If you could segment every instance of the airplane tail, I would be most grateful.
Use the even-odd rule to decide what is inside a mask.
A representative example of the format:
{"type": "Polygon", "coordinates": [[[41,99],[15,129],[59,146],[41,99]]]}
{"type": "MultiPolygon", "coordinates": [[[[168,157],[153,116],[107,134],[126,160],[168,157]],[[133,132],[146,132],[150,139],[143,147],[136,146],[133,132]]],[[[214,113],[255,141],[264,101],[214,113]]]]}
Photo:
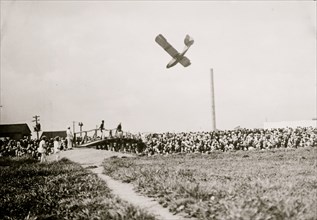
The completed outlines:
{"type": "Polygon", "coordinates": [[[189,47],[194,43],[194,39],[188,35],[187,34],[184,40],[185,45],[188,47],[189,47]]]}

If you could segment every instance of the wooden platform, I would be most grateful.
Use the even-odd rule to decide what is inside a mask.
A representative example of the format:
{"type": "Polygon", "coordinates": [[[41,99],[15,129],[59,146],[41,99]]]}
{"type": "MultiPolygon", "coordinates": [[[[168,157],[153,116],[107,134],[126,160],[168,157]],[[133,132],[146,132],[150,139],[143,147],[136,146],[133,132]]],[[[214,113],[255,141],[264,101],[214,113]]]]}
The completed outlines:
{"type": "Polygon", "coordinates": [[[141,140],[128,138],[106,138],[108,139],[98,140],[86,143],[79,145],[75,146],[80,148],[83,147],[91,147],[100,145],[104,145],[110,143],[128,143],[135,143],[142,142],[141,140]]]}

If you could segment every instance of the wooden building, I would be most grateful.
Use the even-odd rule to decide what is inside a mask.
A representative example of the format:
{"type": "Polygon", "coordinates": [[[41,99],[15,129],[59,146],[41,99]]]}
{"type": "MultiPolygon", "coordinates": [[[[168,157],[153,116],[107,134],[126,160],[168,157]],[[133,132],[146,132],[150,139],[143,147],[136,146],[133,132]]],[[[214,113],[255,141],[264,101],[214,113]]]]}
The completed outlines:
{"type": "Polygon", "coordinates": [[[8,138],[12,139],[17,140],[21,139],[25,137],[30,138],[32,134],[31,135],[31,131],[26,123],[22,124],[1,124],[0,127],[0,137],[4,138],[8,138]]]}

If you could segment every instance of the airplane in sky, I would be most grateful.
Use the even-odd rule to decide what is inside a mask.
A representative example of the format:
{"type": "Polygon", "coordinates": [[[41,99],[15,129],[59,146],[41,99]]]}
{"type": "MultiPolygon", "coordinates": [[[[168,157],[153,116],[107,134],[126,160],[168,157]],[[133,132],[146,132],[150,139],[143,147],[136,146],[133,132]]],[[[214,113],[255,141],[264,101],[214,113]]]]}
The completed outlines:
{"type": "Polygon", "coordinates": [[[186,57],[184,56],[186,52],[187,52],[189,48],[194,42],[193,38],[192,38],[188,35],[187,34],[184,40],[185,45],[186,45],[182,53],[180,53],[166,40],[162,34],[159,34],[155,39],[155,40],[167,53],[173,57],[173,59],[167,64],[166,68],[169,68],[174,66],[178,63],[182,64],[185,67],[189,66],[191,64],[190,60],[186,57]]]}

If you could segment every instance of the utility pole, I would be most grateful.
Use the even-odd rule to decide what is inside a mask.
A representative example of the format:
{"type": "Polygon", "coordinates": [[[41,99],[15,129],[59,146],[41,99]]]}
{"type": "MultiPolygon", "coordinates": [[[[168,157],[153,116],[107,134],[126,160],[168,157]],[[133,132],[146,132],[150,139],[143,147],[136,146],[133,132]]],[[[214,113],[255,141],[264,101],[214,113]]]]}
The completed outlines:
{"type": "Polygon", "coordinates": [[[36,124],[34,128],[34,131],[38,132],[37,133],[37,139],[39,139],[39,131],[41,131],[41,128],[39,122],[38,124],[39,120],[39,117],[41,117],[36,115],[32,117],[36,120],[34,120],[32,121],[36,123],[36,124]]]}
{"type": "Polygon", "coordinates": [[[214,84],[213,70],[211,67],[211,102],[212,118],[212,131],[216,131],[216,121],[215,106],[215,99],[214,84]]]}
{"type": "Polygon", "coordinates": [[[4,106],[0,105],[0,125],[1,123],[1,119],[2,107],[4,106]]]}

